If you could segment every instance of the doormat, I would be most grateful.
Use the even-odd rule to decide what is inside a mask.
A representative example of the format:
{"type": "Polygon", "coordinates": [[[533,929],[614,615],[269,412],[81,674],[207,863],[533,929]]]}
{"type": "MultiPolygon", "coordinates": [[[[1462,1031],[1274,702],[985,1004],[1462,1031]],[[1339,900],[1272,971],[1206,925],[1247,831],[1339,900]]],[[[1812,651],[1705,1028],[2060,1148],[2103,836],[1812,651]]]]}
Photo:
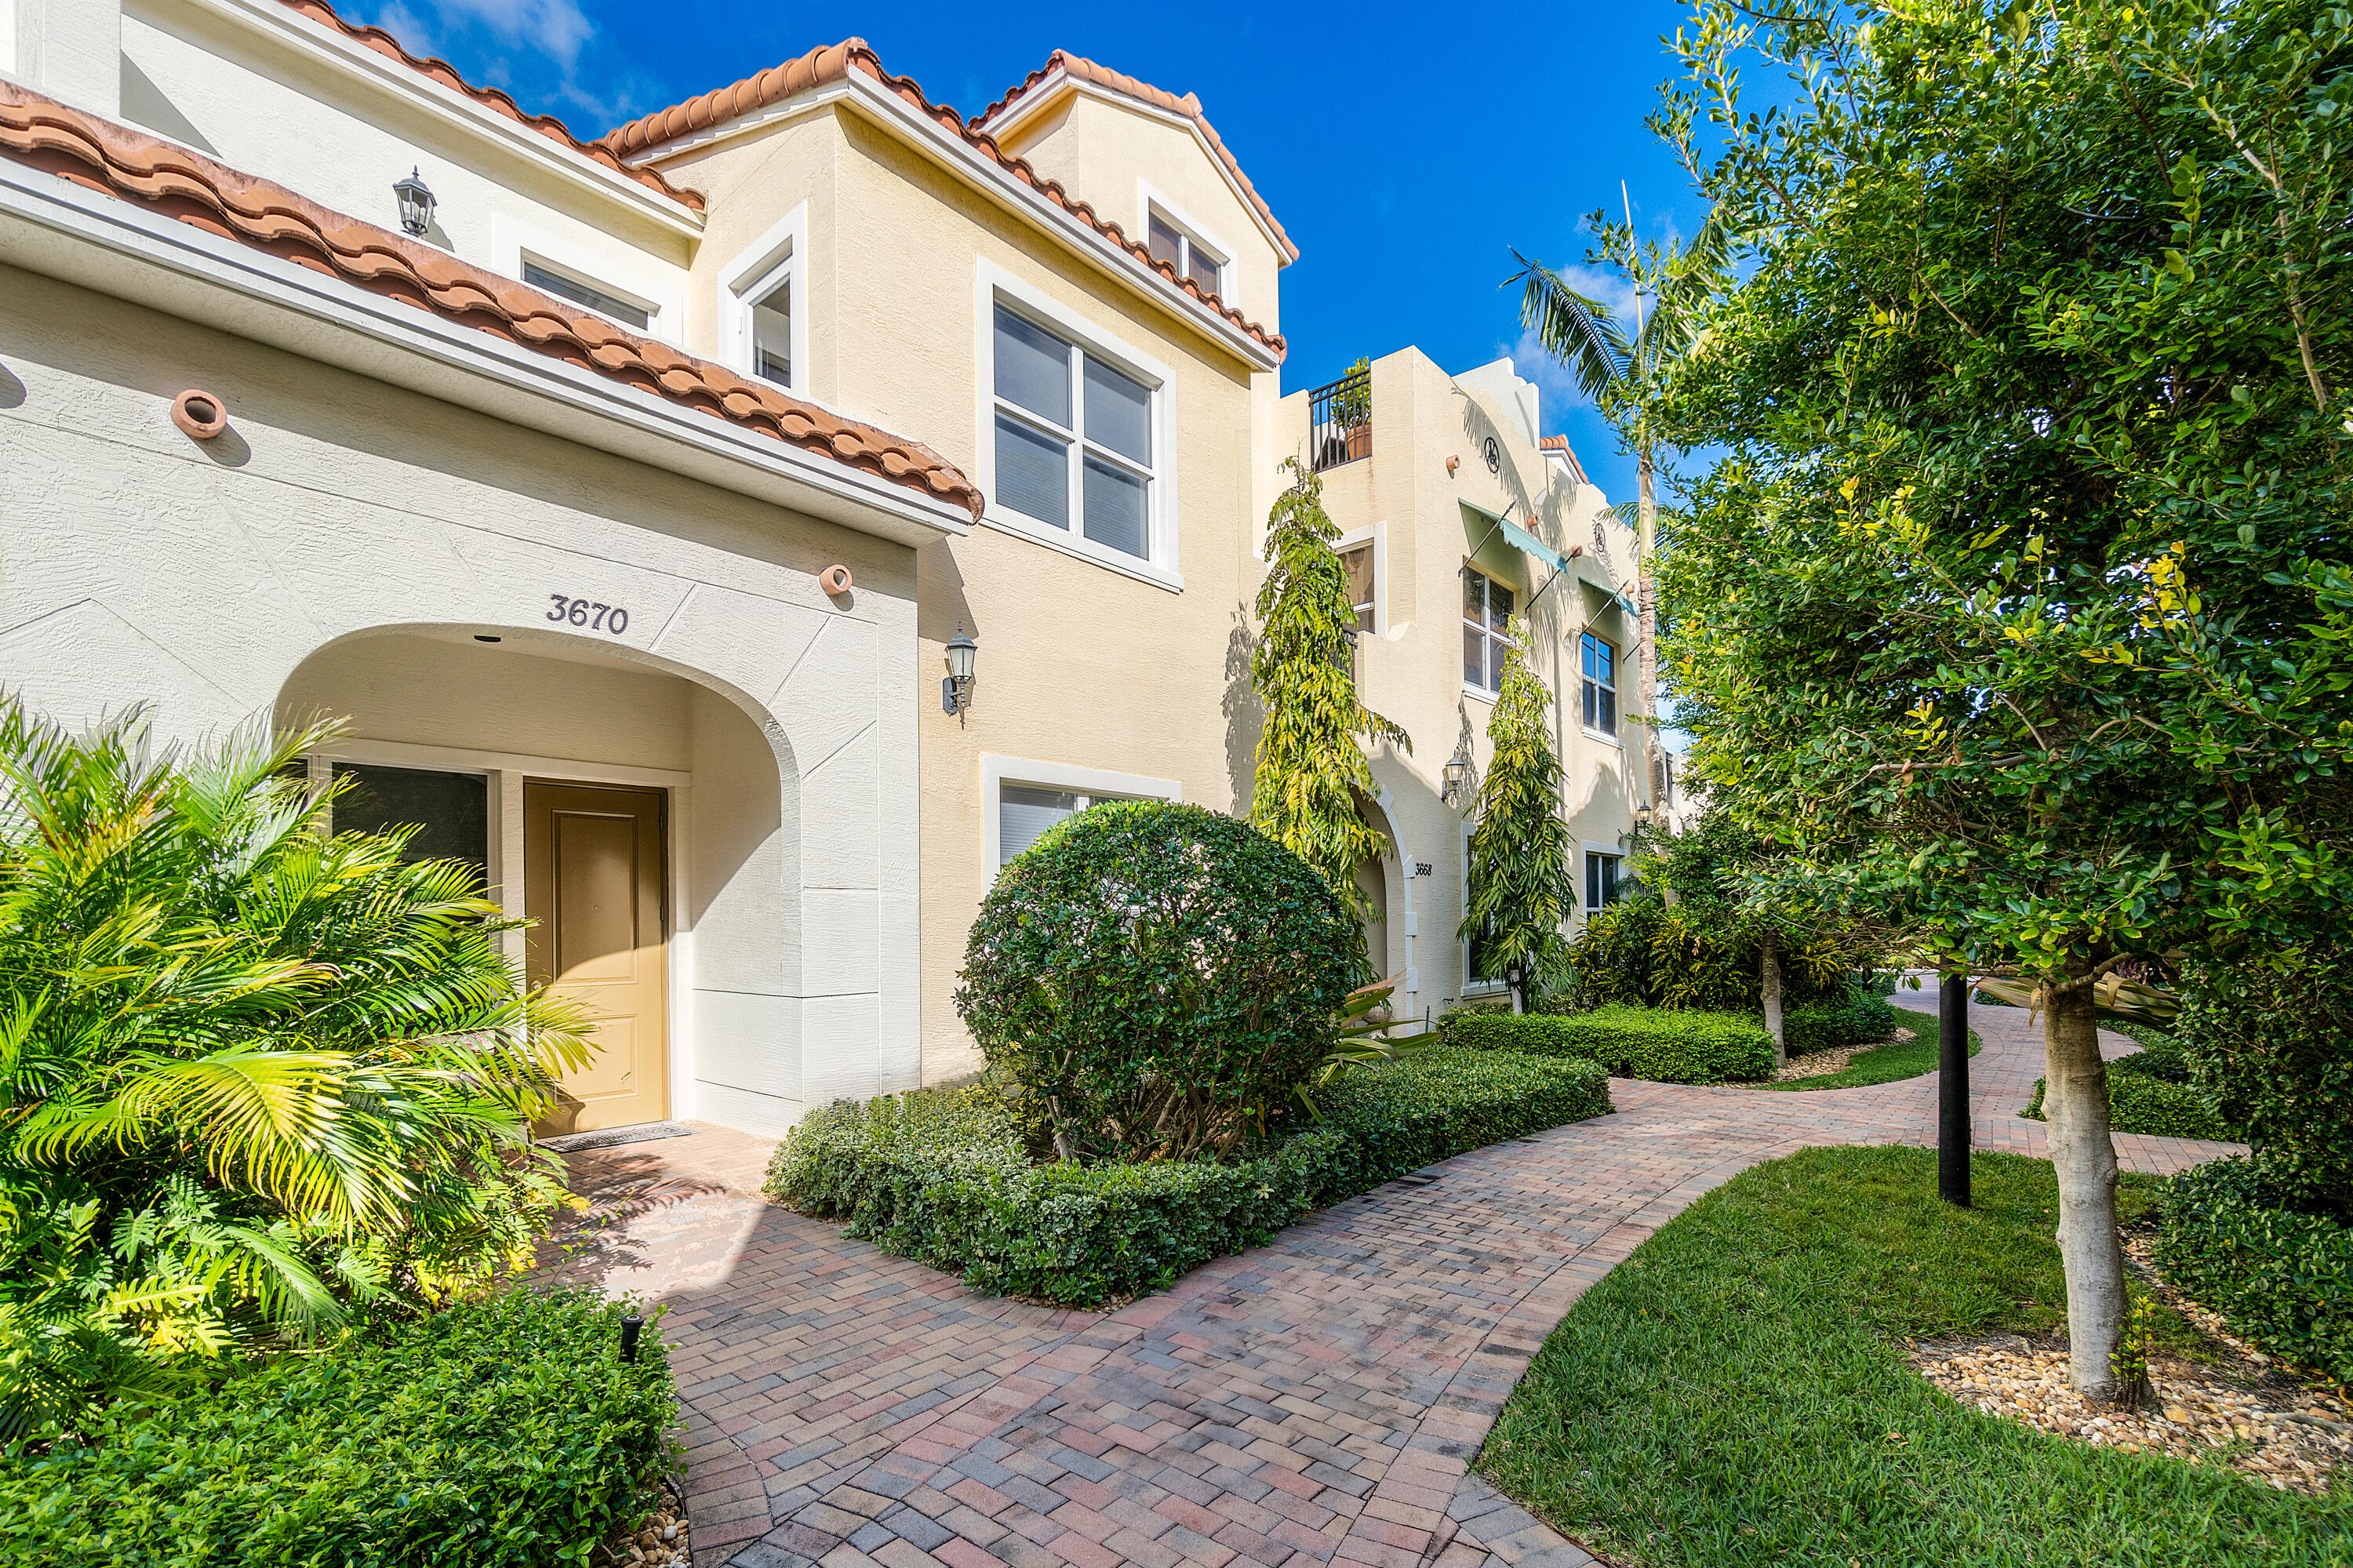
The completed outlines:
{"type": "Polygon", "coordinates": [[[690,1136],[694,1129],[676,1122],[659,1122],[544,1138],[537,1140],[539,1147],[562,1153],[596,1150],[690,1136]]]}

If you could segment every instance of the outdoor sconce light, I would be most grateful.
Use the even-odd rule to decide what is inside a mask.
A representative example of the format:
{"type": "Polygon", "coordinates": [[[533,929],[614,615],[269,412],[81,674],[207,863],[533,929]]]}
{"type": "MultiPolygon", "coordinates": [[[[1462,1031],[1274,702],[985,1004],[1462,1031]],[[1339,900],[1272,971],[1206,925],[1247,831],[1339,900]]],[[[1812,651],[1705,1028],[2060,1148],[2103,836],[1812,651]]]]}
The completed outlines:
{"type": "Polygon", "coordinates": [[[412,236],[424,236],[432,226],[437,199],[422,181],[414,166],[411,175],[395,183],[394,189],[403,229],[412,236]]]}
{"type": "Polygon", "coordinates": [[[1632,814],[1633,821],[1638,827],[1647,827],[1652,822],[1654,814],[1652,809],[1648,803],[1636,808],[1632,814]]]}
{"type": "Polygon", "coordinates": [[[1460,809],[1463,802],[1472,766],[1466,740],[1459,746],[1456,754],[1444,765],[1442,800],[1448,806],[1460,809]]]}
{"type": "Polygon", "coordinates": [[[943,680],[943,712],[957,716],[962,727],[965,714],[969,708],[976,659],[976,642],[965,633],[961,621],[955,635],[945,645],[944,652],[948,673],[943,680]]]}

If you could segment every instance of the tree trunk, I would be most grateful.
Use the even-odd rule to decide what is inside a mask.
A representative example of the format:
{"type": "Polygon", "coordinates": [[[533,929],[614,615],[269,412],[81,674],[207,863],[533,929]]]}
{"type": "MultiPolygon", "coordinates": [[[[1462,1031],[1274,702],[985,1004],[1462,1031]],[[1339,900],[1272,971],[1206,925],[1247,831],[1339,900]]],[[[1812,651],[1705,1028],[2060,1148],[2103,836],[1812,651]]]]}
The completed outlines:
{"type": "Polygon", "coordinates": [[[1782,976],[1778,933],[1768,932],[1763,937],[1760,980],[1765,1026],[1773,1042],[1777,1072],[1787,1065],[1782,993],[1782,976]]]}
{"type": "Polygon", "coordinates": [[[2111,1134],[2105,1065],[2100,1057],[2094,1002],[2086,990],[2052,991],[2045,1011],[2046,1065],[2045,1115],[2061,1202],[2057,1235],[2066,1286],[2072,1387],[2094,1404],[2136,1408],[2151,1392],[2144,1375],[2125,1383],[2116,1366],[2130,1311],[2116,1202],[2118,1168],[2111,1134]]]}
{"type": "MultiPolygon", "coordinates": [[[[1637,548],[1638,678],[1644,718],[1655,721],[1658,715],[1656,652],[1656,596],[1652,557],[1655,546],[1656,510],[1653,465],[1646,451],[1638,459],[1638,535],[1637,548]]],[[[1655,722],[1645,724],[1643,753],[1645,772],[1642,799],[1656,810],[1662,773],[1660,760],[1662,746],[1655,722]]]]}

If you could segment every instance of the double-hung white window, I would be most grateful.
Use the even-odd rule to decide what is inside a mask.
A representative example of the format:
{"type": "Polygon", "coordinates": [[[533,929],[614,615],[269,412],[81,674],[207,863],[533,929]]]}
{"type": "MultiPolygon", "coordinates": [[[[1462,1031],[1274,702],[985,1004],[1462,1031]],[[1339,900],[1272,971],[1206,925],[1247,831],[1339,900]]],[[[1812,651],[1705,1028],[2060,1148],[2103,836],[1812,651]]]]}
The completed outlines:
{"type": "Polygon", "coordinates": [[[1618,694],[1615,677],[1616,649],[1609,642],[1588,632],[1580,635],[1581,692],[1581,717],[1584,729],[1599,736],[1616,737],[1619,730],[1618,694]]]}
{"type": "Polygon", "coordinates": [[[1462,573],[1465,584],[1463,643],[1464,649],[1463,677],[1465,687],[1484,694],[1500,694],[1508,651],[1514,644],[1506,631],[1516,603],[1513,589],[1466,566],[1462,573]]]}
{"type": "Polygon", "coordinates": [[[753,374],[786,389],[793,386],[792,343],[792,260],[788,258],[770,273],[739,292],[749,313],[750,343],[750,367],[753,374]]]}
{"type": "Polygon", "coordinates": [[[994,474],[996,504],[1031,521],[1080,536],[1099,548],[1144,562],[1153,559],[1159,473],[1155,416],[1159,389],[1000,302],[994,313],[994,474]]]}

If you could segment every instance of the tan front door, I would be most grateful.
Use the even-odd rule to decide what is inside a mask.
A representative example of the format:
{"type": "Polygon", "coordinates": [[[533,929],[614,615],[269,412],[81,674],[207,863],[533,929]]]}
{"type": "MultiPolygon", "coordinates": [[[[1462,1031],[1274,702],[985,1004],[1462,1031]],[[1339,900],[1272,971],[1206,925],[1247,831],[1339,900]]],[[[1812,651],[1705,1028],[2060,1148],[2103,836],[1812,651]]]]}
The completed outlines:
{"type": "Polygon", "coordinates": [[[592,1130],[659,1120],[667,1116],[664,794],[659,790],[526,781],[523,796],[526,914],[537,923],[525,933],[529,980],[586,1002],[595,1018],[590,1063],[562,1079],[562,1101],[544,1129],[552,1133],[592,1130]]]}

